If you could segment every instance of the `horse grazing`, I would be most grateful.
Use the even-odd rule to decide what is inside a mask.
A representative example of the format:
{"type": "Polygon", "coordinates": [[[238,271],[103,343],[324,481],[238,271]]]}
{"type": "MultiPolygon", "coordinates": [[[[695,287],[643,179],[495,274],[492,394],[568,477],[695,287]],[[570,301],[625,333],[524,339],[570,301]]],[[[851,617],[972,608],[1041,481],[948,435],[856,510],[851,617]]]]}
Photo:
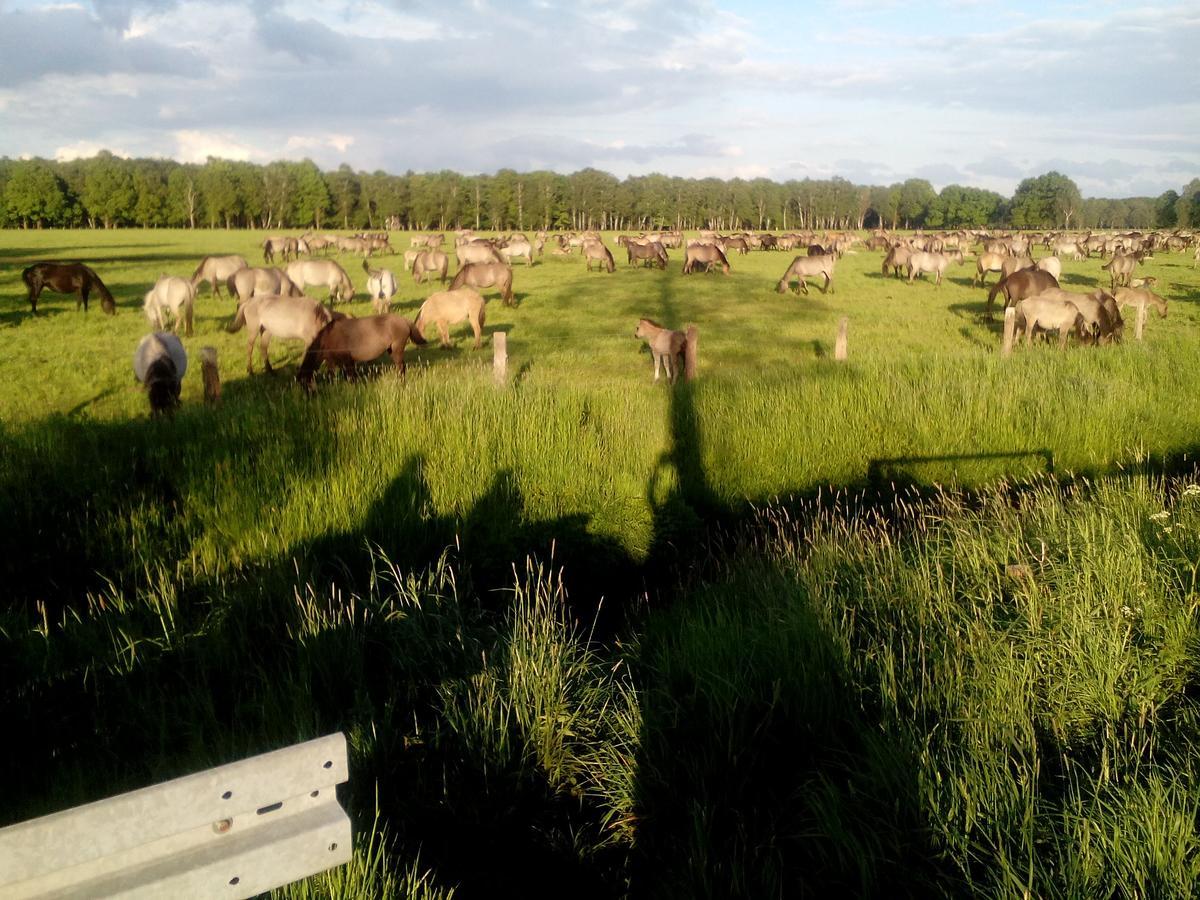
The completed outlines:
{"type": "Polygon", "coordinates": [[[296,238],[285,236],[268,236],[261,244],[263,252],[263,259],[265,263],[273,263],[275,254],[279,253],[285,263],[295,257],[299,251],[300,242],[296,238]]]}
{"type": "Polygon", "coordinates": [[[962,252],[957,250],[947,253],[915,252],[910,255],[908,266],[908,283],[912,284],[915,278],[926,272],[935,273],[935,286],[940,286],[944,272],[952,261],[962,264],[964,258],[962,252]]]}
{"type": "Polygon", "coordinates": [[[1154,306],[1161,318],[1166,318],[1168,309],[1168,301],[1160,296],[1144,288],[1121,287],[1116,289],[1114,298],[1118,306],[1128,306],[1137,308],[1144,306],[1154,306]]]}
{"type": "Polygon", "coordinates": [[[403,316],[386,314],[360,318],[336,317],[318,332],[308,347],[297,371],[296,378],[310,392],[314,390],[314,375],[322,364],[340,368],[346,377],[352,379],[357,378],[357,364],[373,361],[385,353],[390,355],[395,366],[402,375],[405,371],[404,350],[410,337],[419,346],[426,341],[403,316]]]}
{"type": "Polygon", "coordinates": [[[244,326],[248,328],[249,338],[247,349],[247,373],[253,375],[253,351],[258,341],[266,373],[272,371],[269,359],[269,342],[272,337],[283,339],[297,339],[309,344],[320,330],[332,320],[334,315],[316,300],[307,297],[265,296],[255,296],[239,306],[236,316],[227,330],[234,334],[244,326]]]}
{"type": "Polygon", "coordinates": [[[87,312],[90,292],[94,289],[99,295],[104,312],[113,316],[116,310],[115,302],[110,292],[93,270],[82,263],[39,262],[23,270],[22,279],[27,287],[31,311],[36,315],[38,299],[43,290],[48,289],[57,293],[78,293],[77,310],[81,307],[87,312]]]}
{"type": "Polygon", "coordinates": [[[240,303],[258,295],[280,295],[301,296],[302,293],[283,272],[276,268],[268,267],[247,267],[234,272],[226,281],[226,286],[230,295],[240,303]]]}
{"type": "Polygon", "coordinates": [[[419,252],[412,265],[412,273],[414,280],[418,283],[424,283],[426,275],[436,273],[440,282],[444,284],[447,278],[448,268],[448,255],[440,250],[430,250],[419,252]]]}
{"type": "Polygon", "coordinates": [[[178,333],[181,322],[184,326],[186,335],[191,337],[193,330],[193,316],[196,287],[189,281],[181,277],[162,275],[152,289],[145,294],[143,310],[150,324],[159,332],[164,328],[165,314],[169,312],[174,318],[172,331],[178,333]]]}
{"type": "Polygon", "coordinates": [[[143,385],[147,392],[152,417],[172,413],[179,404],[182,380],[187,368],[187,355],[177,335],[161,332],[154,332],[143,337],[135,349],[133,357],[133,368],[136,380],[143,385]]]}
{"type": "Polygon", "coordinates": [[[473,263],[499,263],[504,264],[505,261],[490,241],[476,239],[462,244],[456,247],[456,255],[461,268],[473,263]]]}
{"type": "Polygon", "coordinates": [[[710,271],[712,264],[721,264],[723,274],[728,275],[730,270],[730,266],[725,254],[720,248],[712,244],[691,244],[685,250],[685,258],[683,266],[683,274],[691,274],[697,265],[704,265],[706,271],[710,271]]]}
{"type": "Polygon", "coordinates": [[[1059,287],[1057,279],[1047,271],[1036,269],[1022,269],[999,281],[989,292],[986,308],[986,317],[991,320],[994,300],[999,293],[1005,296],[1005,308],[1023,299],[1034,296],[1045,290],[1059,287]]]}
{"type": "Polygon", "coordinates": [[[511,306],[513,297],[512,286],[513,271],[503,262],[488,262],[484,263],[471,263],[463,266],[455,276],[448,289],[452,291],[462,287],[484,288],[495,287],[499,290],[504,303],[511,306]]]}
{"type": "Polygon", "coordinates": [[[289,279],[302,290],[309,285],[324,285],[329,291],[329,302],[331,306],[336,300],[347,301],[352,300],[354,292],[351,280],[340,264],[333,260],[310,260],[295,261],[288,265],[286,272],[289,279]]]}
{"type": "Polygon", "coordinates": [[[695,326],[689,326],[686,332],[676,331],[663,327],[653,320],[646,318],[641,318],[633,335],[645,341],[649,347],[654,361],[654,381],[658,382],[661,368],[665,370],[668,381],[675,383],[681,370],[685,371],[688,380],[694,377],[695,367],[695,355],[698,332],[695,326]]]}
{"type": "Polygon", "coordinates": [[[371,299],[373,308],[376,314],[386,314],[390,312],[391,298],[397,293],[397,286],[394,276],[389,270],[383,269],[375,270],[371,269],[364,258],[361,265],[368,276],[367,285],[367,292],[371,299]]]}
{"type": "Polygon", "coordinates": [[[474,349],[481,349],[482,331],[485,320],[485,301],[481,294],[473,289],[465,287],[431,294],[422,305],[414,322],[414,328],[424,343],[425,332],[430,321],[438,328],[442,348],[449,348],[449,326],[464,321],[469,322],[475,335],[474,349]]]}
{"type": "Polygon", "coordinates": [[[1058,332],[1060,348],[1065,349],[1069,335],[1073,330],[1081,341],[1085,339],[1087,324],[1079,309],[1071,302],[1038,296],[1020,300],[1016,305],[1015,321],[1019,343],[1022,332],[1027,344],[1032,342],[1032,337],[1035,329],[1058,332]]]}
{"type": "Polygon", "coordinates": [[[1123,321],[1112,295],[1100,289],[1086,294],[1067,291],[1060,288],[1048,288],[1030,299],[1062,301],[1073,304],[1084,318],[1086,327],[1080,334],[1080,339],[1095,343],[1107,343],[1121,339],[1123,331],[1123,321]]]}
{"type": "Polygon", "coordinates": [[[632,242],[626,242],[626,247],[628,259],[628,264],[633,265],[635,261],[647,265],[656,265],[661,269],[666,270],[668,258],[665,250],[660,243],[654,242],[643,244],[632,242]]]}
{"type": "Polygon", "coordinates": [[[890,248],[882,263],[882,275],[887,276],[889,268],[893,270],[894,277],[899,278],[902,269],[907,267],[912,251],[910,247],[902,244],[896,244],[890,248]]]}
{"type": "Polygon", "coordinates": [[[615,262],[609,249],[600,241],[587,241],[582,246],[582,253],[586,261],[586,267],[589,272],[593,262],[597,262],[610,273],[615,272],[615,262]]]}
{"type": "Polygon", "coordinates": [[[248,267],[246,259],[240,255],[227,255],[225,256],[208,256],[204,257],[194,272],[191,280],[193,285],[197,287],[206,280],[210,285],[210,296],[220,297],[219,285],[240,269],[248,267]]]}
{"type": "Polygon", "coordinates": [[[808,294],[807,277],[824,276],[825,282],[821,289],[823,294],[833,290],[833,276],[836,260],[836,255],[831,253],[823,256],[796,256],[777,284],[777,293],[785,293],[790,290],[790,286],[793,281],[797,281],[803,293],[808,294]]]}

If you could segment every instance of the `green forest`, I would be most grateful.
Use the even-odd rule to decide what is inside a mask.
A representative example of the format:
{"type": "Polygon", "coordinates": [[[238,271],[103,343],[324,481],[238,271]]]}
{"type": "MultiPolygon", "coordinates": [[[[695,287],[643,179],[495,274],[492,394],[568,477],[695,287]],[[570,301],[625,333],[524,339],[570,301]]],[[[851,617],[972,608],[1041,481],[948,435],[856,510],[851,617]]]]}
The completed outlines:
{"type": "Polygon", "coordinates": [[[126,159],[103,151],[92,158],[67,161],[0,159],[0,226],[26,228],[62,227],[313,228],[378,229],[627,229],[682,228],[751,229],[1027,227],[1032,228],[1183,228],[1200,226],[1200,178],[1160,196],[1118,199],[1084,198],[1071,178],[1055,171],[1022,181],[1010,198],[976,187],[949,185],[937,192],[929,181],[917,178],[886,186],[856,185],[843,178],[794,180],[690,178],[653,174],[623,178],[590,167],[567,175],[546,171],[521,173],[506,168],[489,175],[465,175],[449,170],[420,173],[357,172],[347,165],[324,172],[312,161],[276,161],[265,165],[210,157],[203,165],[162,159],[126,159]]]}

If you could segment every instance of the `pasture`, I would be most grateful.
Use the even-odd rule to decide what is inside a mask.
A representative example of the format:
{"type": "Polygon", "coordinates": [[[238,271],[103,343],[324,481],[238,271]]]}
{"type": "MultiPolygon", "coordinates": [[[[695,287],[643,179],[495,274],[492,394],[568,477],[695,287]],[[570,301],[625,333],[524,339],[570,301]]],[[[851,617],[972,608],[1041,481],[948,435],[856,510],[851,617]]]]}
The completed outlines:
{"type": "MultiPolygon", "coordinates": [[[[288,890],[290,896],[482,896],[503,888],[529,896],[727,896],[833,892],[1066,896],[1191,894],[1200,886],[1195,774],[1200,498],[1194,464],[1200,430],[1200,275],[1188,254],[1162,253],[1141,268],[1171,305],[1166,319],[1150,314],[1143,339],[1106,347],[1023,347],[1004,360],[969,258],[937,287],[881,276],[882,253],[858,248],[838,261],[832,294],[780,295],[774,289],[793,253],[732,255],[732,274],[681,275],[678,249],[666,271],[629,268],[613,243],[616,273],[586,272],[579,254],[514,267],[514,307],[489,292],[483,350],[460,324],[453,349],[408,346],[405,378],[384,367],[363,385],[322,377],[310,399],[293,380],[302,347],[272,342],[276,375],[246,375],[246,333],[226,333],[235,305],[200,289],[180,412],[153,422],[129,361],[146,325],[140,300],[161,273],[188,277],[204,254],[241,253],[258,265],[261,232],[115,231],[0,232],[0,573],[8,599],[0,624],[1,712],[27,736],[5,765],[6,823],[338,728],[351,735],[350,814],[362,833],[354,867],[288,890]],[[118,315],[76,312],[74,297],[45,294],[31,317],[19,273],[41,258],[89,263],[116,297],[118,315]],[[699,329],[698,381],[653,385],[651,356],[632,333],[640,317],[699,329]],[[202,404],[198,349],[217,347],[225,395],[217,408],[202,404]],[[507,332],[509,383],[492,383],[490,337],[507,332]],[[849,360],[832,359],[841,317],[849,318],[849,360]]],[[[413,284],[399,256],[376,257],[401,285],[392,309],[411,318],[437,283],[413,284]]],[[[1064,261],[1064,288],[1108,285],[1100,260],[1064,261]]],[[[358,293],[348,312],[370,314],[359,257],[341,256],[358,293]]]]}

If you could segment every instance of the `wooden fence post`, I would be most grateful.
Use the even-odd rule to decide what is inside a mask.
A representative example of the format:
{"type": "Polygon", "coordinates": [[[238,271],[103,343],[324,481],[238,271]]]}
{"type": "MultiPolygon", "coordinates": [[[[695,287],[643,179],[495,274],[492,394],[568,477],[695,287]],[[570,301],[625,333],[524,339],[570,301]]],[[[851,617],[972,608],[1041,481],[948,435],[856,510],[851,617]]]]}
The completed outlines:
{"type": "Polygon", "coordinates": [[[1012,352],[1015,330],[1015,321],[1016,311],[1015,307],[1010,306],[1005,309],[1004,318],[1004,325],[1002,351],[1002,357],[1009,357],[1012,352]]]}
{"type": "Polygon", "coordinates": [[[507,336],[505,332],[497,331],[492,335],[493,345],[493,373],[497,384],[505,384],[507,376],[507,336]]]}
{"type": "Polygon", "coordinates": [[[1143,331],[1147,313],[1146,302],[1143,300],[1138,303],[1135,327],[1135,339],[1141,341],[1143,337],[1143,331]]]}
{"type": "Polygon", "coordinates": [[[848,354],[848,317],[842,317],[839,322],[838,331],[835,346],[835,360],[842,361],[846,361],[848,354]]]}

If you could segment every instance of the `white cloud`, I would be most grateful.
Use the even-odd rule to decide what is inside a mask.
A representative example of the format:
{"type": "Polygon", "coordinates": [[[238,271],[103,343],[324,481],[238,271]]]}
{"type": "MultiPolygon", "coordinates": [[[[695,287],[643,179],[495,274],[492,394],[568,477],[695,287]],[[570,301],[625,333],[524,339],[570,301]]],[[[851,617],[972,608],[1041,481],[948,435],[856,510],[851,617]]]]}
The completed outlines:
{"type": "Polygon", "coordinates": [[[203,132],[192,130],[179,130],[172,133],[175,143],[174,157],[184,162],[203,162],[210,156],[239,161],[264,160],[271,158],[271,154],[248,144],[227,134],[203,132]]]}

